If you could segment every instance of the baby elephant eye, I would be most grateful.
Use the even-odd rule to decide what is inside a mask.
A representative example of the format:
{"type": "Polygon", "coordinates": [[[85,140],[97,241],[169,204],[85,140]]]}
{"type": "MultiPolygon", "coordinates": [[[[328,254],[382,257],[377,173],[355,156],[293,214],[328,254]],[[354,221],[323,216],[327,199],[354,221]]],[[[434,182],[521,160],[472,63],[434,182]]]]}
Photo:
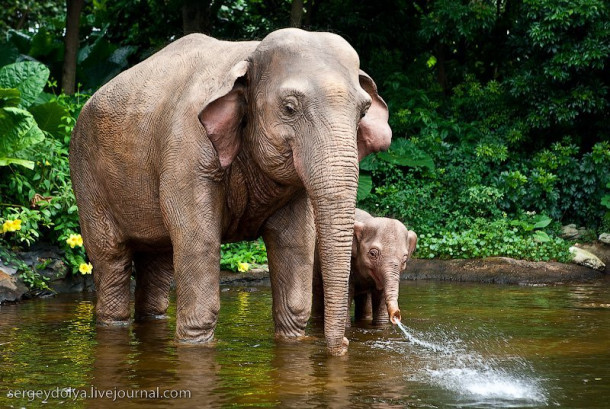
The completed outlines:
{"type": "Polygon", "coordinates": [[[368,251],[369,255],[372,259],[376,259],[379,255],[379,250],[375,248],[371,249],[368,251]]]}

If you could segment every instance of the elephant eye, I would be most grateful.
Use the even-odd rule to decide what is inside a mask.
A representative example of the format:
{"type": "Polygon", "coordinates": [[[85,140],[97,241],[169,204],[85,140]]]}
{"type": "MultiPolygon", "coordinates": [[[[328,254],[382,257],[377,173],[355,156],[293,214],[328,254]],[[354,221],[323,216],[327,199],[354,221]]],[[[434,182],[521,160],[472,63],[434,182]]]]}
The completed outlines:
{"type": "Polygon", "coordinates": [[[297,97],[291,95],[291,96],[286,97],[282,102],[282,109],[284,114],[288,116],[293,116],[297,113],[299,105],[299,101],[298,101],[297,97]]]}
{"type": "Polygon", "coordinates": [[[373,248],[369,250],[369,256],[373,259],[377,259],[379,255],[379,250],[375,248],[373,248]]]}
{"type": "Polygon", "coordinates": [[[284,110],[286,114],[290,115],[294,115],[296,112],[296,107],[291,103],[286,103],[284,106],[284,110]]]}

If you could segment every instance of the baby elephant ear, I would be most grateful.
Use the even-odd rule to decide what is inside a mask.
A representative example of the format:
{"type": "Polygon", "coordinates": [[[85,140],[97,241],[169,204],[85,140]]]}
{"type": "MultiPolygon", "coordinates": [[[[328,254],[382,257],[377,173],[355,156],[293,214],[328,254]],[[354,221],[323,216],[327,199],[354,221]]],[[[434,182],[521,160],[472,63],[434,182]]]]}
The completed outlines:
{"type": "Polygon", "coordinates": [[[392,132],[388,122],[389,114],[387,105],[383,99],[377,94],[377,86],[371,77],[360,69],[359,79],[361,87],[368,93],[372,100],[371,106],[366,114],[360,121],[358,131],[358,148],[359,160],[361,160],[366,156],[371,153],[388,150],[391,142],[392,132]]]}
{"type": "Polygon", "coordinates": [[[358,242],[362,239],[362,235],[365,227],[364,223],[357,221],[355,221],[354,226],[354,233],[352,245],[352,255],[356,255],[358,251],[358,242]]]}
{"type": "Polygon", "coordinates": [[[241,134],[242,122],[246,112],[245,94],[246,90],[243,79],[248,71],[249,65],[248,61],[241,61],[234,66],[223,81],[215,95],[199,114],[199,119],[203,126],[218,155],[222,168],[227,168],[238,154],[241,144],[241,134]]]}

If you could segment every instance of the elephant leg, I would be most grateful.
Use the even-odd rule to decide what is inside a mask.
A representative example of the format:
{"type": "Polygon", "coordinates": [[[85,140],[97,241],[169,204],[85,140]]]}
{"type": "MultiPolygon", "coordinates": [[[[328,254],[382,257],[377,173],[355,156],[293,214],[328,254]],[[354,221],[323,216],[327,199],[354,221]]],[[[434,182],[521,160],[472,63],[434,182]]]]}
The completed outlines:
{"type": "Polygon", "coordinates": [[[321,268],[319,262],[319,258],[317,252],[317,245],[314,255],[313,277],[312,292],[312,316],[316,318],[323,318],[324,314],[324,298],[323,283],[321,273],[321,268]]]}
{"type": "Polygon", "coordinates": [[[134,259],[136,280],[135,301],[135,319],[158,318],[164,317],[169,303],[169,295],[170,287],[173,276],[173,261],[171,252],[164,253],[136,253],[134,259]]]}
{"type": "Polygon", "coordinates": [[[371,293],[367,291],[368,292],[363,292],[354,297],[355,309],[355,320],[359,321],[362,320],[372,319],[372,304],[371,293]]]}
{"type": "Polygon", "coordinates": [[[375,325],[381,325],[389,323],[389,318],[386,304],[385,299],[385,295],[383,290],[377,290],[375,289],[371,291],[371,298],[373,321],[371,322],[375,325]]]}
{"type": "Polygon", "coordinates": [[[125,324],[130,319],[130,284],[132,269],[132,255],[130,250],[122,243],[109,219],[98,215],[96,223],[83,224],[83,236],[89,257],[94,267],[93,274],[96,291],[96,315],[98,323],[105,325],[125,324]],[[90,240],[93,236],[96,240],[90,240]]]}
{"type": "MultiPolygon", "coordinates": [[[[191,176],[197,172],[186,166],[176,170],[177,174],[167,173],[163,175],[160,187],[160,200],[164,221],[169,230],[173,249],[173,261],[176,290],[176,340],[195,343],[210,342],[213,338],[220,305],[219,279],[220,263],[221,225],[224,198],[224,191],[221,184],[205,178],[196,178],[191,176]]],[[[183,163],[191,163],[188,152],[183,152],[183,163]]]]}
{"type": "Polygon", "coordinates": [[[302,194],[274,214],[267,222],[264,227],[263,236],[268,252],[268,258],[273,299],[273,313],[276,337],[287,338],[303,336],[305,328],[311,312],[312,298],[312,277],[314,257],[315,237],[315,228],[313,214],[306,195],[302,194]]]}

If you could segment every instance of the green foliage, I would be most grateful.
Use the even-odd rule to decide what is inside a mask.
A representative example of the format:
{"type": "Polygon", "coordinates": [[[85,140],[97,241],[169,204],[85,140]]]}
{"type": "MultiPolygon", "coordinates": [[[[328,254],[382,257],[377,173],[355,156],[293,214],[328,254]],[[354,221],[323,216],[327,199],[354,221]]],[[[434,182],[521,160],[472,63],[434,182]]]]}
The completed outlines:
{"type": "MultiPolygon", "coordinates": [[[[535,259],[566,259],[565,242],[556,237],[559,224],[574,223],[601,231],[610,229],[610,141],[608,63],[610,55],[610,13],[604,0],[511,0],[492,2],[461,0],[438,0],[395,3],[329,0],[323,2],[305,1],[305,28],[340,33],[358,50],[363,68],[372,75],[390,109],[394,139],[388,152],[369,156],[361,164],[358,204],[376,214],[400,218],[421,235],[419,256],[466,257],[505,255],[535,259]]],[[[47,78],[60,78],[64,52],[65,6],[64,2],[19,0],[0,10],[0,171],[0,219],[22,221],[23,229],[5,233],[0,239],[7,244],[27,244],[40,239],[61,243],[75,272],[86,260],[83,247],[68,248],[65,241],[79,230],[76,205],[71,188],[67,158],[70,131],[86,98],[79,94],[74,98],[43,92],[57,86],[47,78]]],[[[81,36],[77,75],[81,88],[92,91],[126,68],[138,62],[183,34],[182,13],[190,3],[182,1],[97,0],[86,3],[80,22],[81,36]]],[[[199,2],[208,34],[225,39],[257,39],[287,24],[291,0],[250,1],[240,0],[232,2],[199,2]]],[[[265,263],[264,246],[260,241],[253,244],[240,243],[223,246],[223,269],[244,269],[244,263],[265,263]]]]}
{"type": "MultiPolygon", "coordinates": [[[[19,62],[0,67],[0,96],[2,104],[0,108],[0,151],[0,166],[7,166],[11,164],[21,165],[30,169],[34,167],[33,162],[19,157],[21,152],[28,148],[41,142],[44,138],[44,133],[38,126],[32,113],[26,109],[34,104],[42,92],[49,75],[49,70],[42,64],[34,62],[19,62]]],[[[43,107],[37,106],[39,115],[44,115],[47,109],[43,107]]]]}
{"type": "Polygon", "coordinates": [[[528,234],[517,225],[505,219],[499,219],[491,222],[483,219],[477,219],[470,228],[462,230],[440,231],[429,234],[419,235],[417,258],[476,258],[502,256],[538,261],[552,261],[568,262],[572,259],[568,250],[572,244],[559,238],[550,238],[546,235],[536,234],[528,234]]]}
{"type": "MultiPolygon", "coordinates": [[[[9,64],[0,69],[0,223],[13,220],[20,220],[20,228],[3,232],[0,236],[0,247],[9,248],[14,245],[28,246],[40,240],[58,244],[66,249],[66,259],[76,273],[81,264],[86,260],[84,250],[69,251],[65,241],[71,233],[79,231],[78,214],[70,179],[68,156],[69,138],[77,115],[87,98],[81,94],[71,97],[63,95],[56,96],[43,91],[49,76],[49,71],[42,63],[23,61],[9,64]]],[[[30,286],[43,287],[44,281],[37,277],[36,271],[21,266],[20,270],[30,286]]]]}
{"type": "Polygon", "coordinates": [[[267,263],[267,258],[266,249],[264,244],[261,239],[251,242],[244,241],[244,242],[229,243],[221,245],[221,258],[220,267],[225,270],[246,272],[250,269],[251,265],[259,265],[267,263]]]}

